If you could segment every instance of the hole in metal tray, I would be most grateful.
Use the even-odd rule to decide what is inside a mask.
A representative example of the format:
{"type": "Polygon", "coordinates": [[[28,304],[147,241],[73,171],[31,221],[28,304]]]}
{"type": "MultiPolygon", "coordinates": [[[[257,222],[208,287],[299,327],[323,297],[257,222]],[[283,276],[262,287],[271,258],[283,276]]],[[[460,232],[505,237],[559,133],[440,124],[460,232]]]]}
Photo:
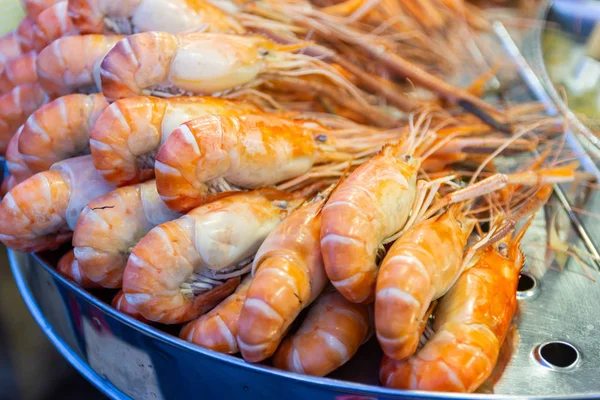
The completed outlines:
{"type": "Polygon", "coordinates": [[[534,356],[540,364],[550,369],[561,370],[569,369],[575,366],[581,358],[578,350],[572,345],[564,341],[549,341],[541,344],[534,350],[534,356]]]}
{"type": "Polygon", "coordinates": [[[539,292],[539,285],[538,280],[527,272],[522,272],[520,275],[517,288],[517,299],[531,299],[534,297],[536,297],[539,292]]]}

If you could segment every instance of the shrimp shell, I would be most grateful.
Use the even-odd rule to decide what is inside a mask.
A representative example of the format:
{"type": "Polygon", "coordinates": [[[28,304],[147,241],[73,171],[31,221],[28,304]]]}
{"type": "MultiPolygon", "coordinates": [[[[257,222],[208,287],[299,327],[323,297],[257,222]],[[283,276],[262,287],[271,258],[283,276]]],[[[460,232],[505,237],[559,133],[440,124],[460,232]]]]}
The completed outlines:
{"type": "Polygon", "coordinates": [[[29,52],[19,57],[11,60],[9,60],[6,64],[0,75],[0,94],[7,93],[15,87],[23,84],[34,83],[37,81],[37,75],[35,62],[36,60],[36,52],[29,52]]]}
{"type": "Polygon", "coordinates": [[[6,164],[8,170],[11,175],[15,179],[16,183],[19,183],[33,175],[32,171],[28,167],[18,149],[18,142],[23,130],[23,126],[21,126],[9,142],[7,148],[5,156],[6,164]]]}
{"type": "Polygon", "coordinates": [[[61,1],[51,6],[39,14],[34,21],[33,51],[40,52],[47,46],[54,41],[62,37],[79,34],[78,33],[67,13],[67,1],[61,1]]]}
{"type": "Polygon", "coordinates": [[[90,280],[81,270],[77,261],[74,257],[73,250],[71,250],[61,257],[58,263],[57,268],[58,272],[59,272],[70,280],[74,282],[78,285],[84,288],[95,288],[99,287],[96,283],[90,280]]]}
{"type": "Polygon", "coordinates": [[[377,274],[377,253],[384,239],[399,231],[407,221],[416,192],[416,177],[420,162],[417,158],[409,156],[402,152],[400,145],[385,147],[381,153],[356,169],[339,187],[332,195],[322,211],[321,246],[326,272],[333,285],[349,300],[355,302],[371,302],[374,298],[375,286],[377,274]]]}
{"type": "Polygon", "coordinates": [[[313,166],[318,154],[317,147],[312,136],[312,131],[297,122],[272,115],[249,115],[241,117],[215,116],[210,115],[184,123],[172,133],[159,150],[156,158],[155,169],[158,192],[170,208],[183,212],[206,202],[206,198],[210,193],[210,182],[218,178],[223,178],[229,183],[247,189],[267,187],[305,173],[313,166]]]}
{"type": "Polygon", "coordinates": [[[307,307],[318,297],[328,283],[323,264],[319,240],[321,222],[320,211],[325,199],[320,200],[306,205],[295,211],[280,224],[265,240],[256,254],[253,265],[253,278],[241,313],[237,341],[245,361],[256,362],[261,361],[271,356],[279,345],[289,327],[303,309],[307,307]]]}
{"type": "Polygon", "coordinates": [[[48,102],[50,98],[46,92],[42,89],[38,83],[19,85],[0,97],[0,154],[4,154],[6,150],[8,143],[21,125],[26,121],[29,116],[42,105],[48,102]]]}
{"type": "Polygon", "coordinates": [[[19,183],[14,176],[10,175],[9,175],[2,181],[2,185],[0,187],[0,199],[4,197],[7,193],[19,183]]]}
{"type": "Polygon", "coordinates": [[[28,18],[35,19],[41,12],[62,0],[22,0],[22,3],[25,9],[26,14],[28,18]]]}
{"type": "Polygon", "coordinates": [[[112,299],[111,306],[121,313],[131,316],[133,318],[145,323],[150,323],[150,321],[146,320],[132,305],[128,303],[124,294],[122,290],[117,293],[117,295],[112,299]]]}
{"type": "Polygon", "coordinates": [[[270,191],[257,191],[232,195],[197,208],[178,219],[158,225],[139,241],[133,249],[124,272],[123,289],[129,302],[141,312],[144,317],[152,321],[170,324],[185,322],[198,317],[201,313],[195,306],[195,288],[206,289],[206,274],[238,268],[240,264],[252,257],[266,237],[302,200],[289,201],[281,194],[270,191]]]}
{"type": "MultiPolygon", "coordinates": [[[[23,53],[20,43],[19,44],[18,30],[14,30],[0,37],[0,66],[4,66],[7,62],[13,59],[20,57],[23,53]]],[[[25,18],[21,23],[21,25],[31,22],[30,18],[25,18]]]]}
{"type": "Polygon", "coordinates": [[[82,209],[89,201],[106,193],[115,188],[103,180],[93,167],[91,156],[83,156],[63,161],[52,166],[51,170],[36,174],[17,185],[5,196],[0,204],[0,218],[3,222],[0,226],[0,239],[7,247],[22,251],[37,251],[54,249],[71,239],[73,228],[82,209]]]}
{"type": "Polygon", "coordinates": [[[208,114],[231,115],[256,114],[262,112],[259,108],[249,103],[210,97],[175,97],[162,99],[157,97],[133,97],[119,100],[110,105],[100,117],[90,135],[90,146],[95,165],[106,180],[119,186],[141,182],[154,176],[154,164],[156,152],[176,127],[185,122],[208,114]]]}
{"type": "Polygon", "coordinates": [[[435,313],[434,328],[435,333],[422,349],[408,360],[396,361],[384,356],[380,372],[380,381],[389,387],[418,390],[457,392],[473,392],[489,377],[498,358],[500,348],[505,338],[517,306],[516,292],[520,271],[524,262],[524,257],[519,247],[521,239],[527,228],[527,225],[512,242],[508,237],[485,250],[474,266],[463,272],[451,289],[441,300],[435,313]]]}
{"type": "Polygon", "coordinates": [[[142,184],[120,188],[95,199],[88,203],[81,213],[73,233],[73,243],[75,254],[81,268],[89,278],[106,288],[119,288],[122,284],[123,273],[131,250],[142,237],[154,227],[162,223],[178,218],[180,214],[171,211],[159,198],[154,181],[149,181],[142,184]]]}
{"type": "Polygon", "coordinates": [[[462,263],[464,248],[475,222],[462,215],[457,207],[452,207],[439,218],[424,221],[407,230],[390,248],[380,266],[376,287],[375,314],[375,323],[378,340],[385,354],[390,357],[399,360],[410,357],[416,349],[420,338],[420,327],[431,302],[442,296],[458,277],[462,263]]]}
{"type": "Polygon", "coordinates": [[[240,314],[251,282],[251,276],[246,276],[234,293],[229,296],[218,305],[206,314],[186,324],[181,331],[179,337],[187,341],[208,349],[222,353],[229,354],[235,354],[239,352],[238,344],[236,338],[238,334],[238,330],[240,314]]]}
{"type": "Polygon", "coordinates": [[[115,32],[121,34],[129,34],[138,32],[155,31],[174,33],[186,31],[196,28],[211,32],[223,32],[244,33],[243,29],[233,18],[204,0],[128,0],[124,1],[116,0],[69,0],[69,14],[73,20],[76,27],[83,33],[102,33],[115,32]]]}
{"type": "Polygon", "coordinates": [[[69,158],[81,155],[89,154],[89,136],[91,130],[102,111],[107,107],[108,103],[101,94],[71,94],[54,100],[43,106],[29,117],[25,123],[18,142],[18,148],[28,169],[34,173],[47,170],[56,162],[69,158]]]}
{"type": "Polygon", "coordinates": [[[274,356],[273,365],[278,368],[302,374],[317,376],[325,376],[347,362],[368,338],[371,331],[371,320],[370,305],[351,303],[336,291],[329,291],[322,294],[311,307],[306,317],[298,331],[284,340],[274,356]]]}
{"type": "Polygon", "coordinates": [[[95,91],[99,90],[99,66],[103,58],[107,53],[119,40],[122,36],[88,35],[78,35],[65,37],[54,41],[39,53],[36,64],[39,82],[47,92],[56,95],[63,95],[72,93],[78,90],[87,90],[91,87],[95,91]]]}

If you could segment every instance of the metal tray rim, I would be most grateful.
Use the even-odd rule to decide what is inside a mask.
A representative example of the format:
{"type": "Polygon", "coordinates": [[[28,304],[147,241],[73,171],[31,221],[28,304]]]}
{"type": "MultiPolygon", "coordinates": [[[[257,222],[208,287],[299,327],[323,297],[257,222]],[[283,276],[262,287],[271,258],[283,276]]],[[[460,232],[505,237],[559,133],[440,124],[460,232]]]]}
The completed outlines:
{"type": "MultiPolygon", "coordinates": [[[[587,393],[533,397],[525,397],[517,395],[483,394],[467,394],[440,392],[408,391],[346,381],[325,377],[312,377],[285,371],[262,365],[248,363],[241,359],[197,346],[145,324],[117,311],[62,276],[36,254],[30,252],[29,256],[33,257],[50,275],[91,304],[119,321],[144,334],[166,343],[209,358],[222,363],[233,364],[243,369],[249,369],[278,378],[295,381],[302,384],[318,386],[323,388],[351,390],[361,394],[400,398],[404,396],[413,398],[430,399],[463,399],[467,398],[488,399],[546,399],[550,400],[561,399],[598,399],[598,394],[587,393]]],[[[22,297],[37,323],[63,356],[87,379],[95,386],[108,396],[114,399],[129,398],[112,385],[108,386],[91,368],[85,361],[71,352],[65,342],[55,333],[53,328],[47,324],[43,315],[35,300],[29,291],[28,286],[19,268],[15,255],[15,250],[8,250],[11,268],[17,285],[22,297]]]]}

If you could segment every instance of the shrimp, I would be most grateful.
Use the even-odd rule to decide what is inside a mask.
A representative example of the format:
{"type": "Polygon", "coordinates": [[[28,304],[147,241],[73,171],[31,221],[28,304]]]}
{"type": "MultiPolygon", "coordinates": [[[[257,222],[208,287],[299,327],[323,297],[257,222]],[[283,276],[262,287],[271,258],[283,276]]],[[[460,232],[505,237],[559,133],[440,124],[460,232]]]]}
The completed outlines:
{"type": "Polygon", "coordinates": [[[246,189],[254,189],[270,186],[302,175],[318,163],[352,159],[354,153],[363,152],[369,149],[373,152],[389,140],[401,136],[402,132],[381,132],[373,131],[365,138],[366,131],[359,129],[349,137],[343,137],[315,122],[294,120],[277,115],[264,113],[259,115],[248,115],[239,117],[212,115],[201,117],[183,124],[170,135],[157,153],[155,165],[155,170],[158,192],[170,208],[182,212],[203,204],[216,191],[228,191],[227,187],[238,187],[246,189]]]}
{"type": "Polygon", "coordinates": [[[196,345],[222,353],[229,354],[235,354],[239,352],[238,344],[236,339],[238,332],[240,314],[251,282],[251,276],[247,275],[242,281],[233,294],[229,296],[209,312],[186,324],[182,329],[179,336],[183,339],[196,345]]]}
{"type": "Polygon", "coordinates": [[[41,172],[49,169],[52,164],[68,158],[89,154],[89,136],[92,128],[103,110],[107,107],[108,103],[101,94],[71,94],[54,100],[43,106],[28,118],[23,127],[18,143],[18,148],[27,167],[33,173],[41,172]]]}
{"type": "Polygon", "coordinates": [[[396,145],[387,146],[376,156],[353,171],[332,195],[322,211],[321,246],[325,268],[330,281],[345,298],[353,302],[369,302],[373,299],[377,272],[377,254],[384,240],[399,231],[407,222],[416,193],[417,173],[421,163],[420,158],[412,156],[410,151],[406,151],[402,142],[396,145]]]}
{"type": "Polygon", "coordinates": [[[107,53],[119,40],[122,36],[88,35],[80,35],[61,38],[53,42],[39,53],[36,64],[39,82],[47,92],[56,95],[63,95],[72,93],[76,91],[98,91],[100,87],[99,78],[99,66],[102,59],[107,53]]]}
{"type": "Polygon", "coordinates": [[[490,375],[497,360],[500,348],[507,333],[517,305],[516,292],[520,272],[524,262],[524,256],[520,248],[520,243],[531,220],[512,240],[507,236],[482,252],[479,258],[472,267],[463,272],[451,289],[441,300],[435,312],[434,329],[435,333],[418,353],[408,360],[396,361],[384,356],[380,372],[380,381],[389,387],[417,390],[460,392],[474,392],[490,375]]]}
{"type": "Polygon", "coordinates": [[[119,100],[110,105],[106,111],[102,113],[90,134],[90,146],[95,165],[106,180],[119,186],[141,182],[154,176],[154,160],[157,151],[175,128],[186,121],[208,114],[231,115],[258,114],[261,110],[250,103],[210,97],[175,97],[163,99],[156,97],[133,97],[119,100]]]}
{"type": "Polygon", "coordinates": [[[90,280],[81,270],[77,261],[74,257],[73,250],[71,250],[61,257],[58,263],[57,268],[58,272],[59,272],[70,280],[74,282],[78,285],[84,288],[95,288],[100,287],[96,283],[90,280]]]}
{"type": "MultiPolygon", "coordinates": [[[[196,318],[203,313],[195,306],[209,290],[218,290],[223,280],[237,277],[250,268],[249,261],[266,237],[291,211],[299,206],[303,199],[295,199],[289,194],[271,190],[266,190],[232,195],[197,208],[180,218],[155,227],[133,248],[125,269],[123,279],[123,289],[129,302],[149,320],[169,324],[185,322],[196,318]]],[[[225,297],[232,292],[224,291],[225,297]]]]}
{"type": "Polygon", "coordinates": [[[19,85],[0,97],[0,155],[4,155],[9,141],[19,128],[35,110],[50,100],[50,96],[42,89],[38,83],[19,85]]]}
{"type": "Polygon", "coordinates": [[[8,61],[0,74],[0,94],[7,93],[15,87],[23,84],[34,83],[37,81],[37,75],[35,62],[36,60],[36,53],[32,51],[25,54],[17,58],[8,61]]]}
{"type": "Polygon", "coordinates": [[[149,323],[149,321],[144,318],[135,308],[128,303],[122,290],[117,293],[117,295],[112,299],[111,306],[121,313],[128,315],[142,322],[149,323]]]}
{"type": "Polygon", "coordinates": [[[194,29],[204,29],[209,32],[238,33],[244,33],[244,29],[230,16],[208,2],[201,0],[128,0],[123,1],[115,0],[69,0],[69,13],[77,28],[83,33],[101,33],[114,32],[120,34],[130,34],[139,32],[154,31],[177,33],[194,29]]]}
{"type": "Polygon", "coordinates": [[[459,275],[463,259],[463,250],[476,220],[467,217],[461,209],[461,204],[455,204],[439,217],[426,220],[407,230],[390,248],[381,264],[376,284],[375,323],[378,340],[385,354],[389,357],[399,360],[406,358],[413,354],[419,342],[420,333],[419,329],[431,302],[442,296],[450,287],[459,275]]]}
{"type": "Polygon", "coordinates": [[[30,18],[24,18],[16,29],[0,37],[0,63],[3,65],[9,60],[15,59],[32,50],[33,50],[34,28],[34,20],[30,18]]]}
{"type": "Polygon", "coordinates": [[[295,211],[278,226],[267,238],[258,250],[253,263],[253,278],[241,313],[237,341],[245,361],[256,362],[261,361],[271,356],[276,350],[290,325],[302,310],[307,307],[318,297],[328,282],[323,265],[320,248],[319,237],[321,221],[320,211],[326,199],[325,195],[319,195],[314,200],[295,211]]]}
{"type": "Polygon", "coordinates": [[[274,356],[273,365],[278,368],[298,373],[316,376],[324,376],[338,368],[352,358],[358,349],[370,337],[372,322],[371,306],[349,302],[338,291],[332,290],[322,294],[311,307],[306,318],[302,323],[298,331],[284,340],[274,356]]]}
{"type": "Polygon", "coordinates": [[[46,9],[63,0],[22,0],[23,5],[27,16],[29,18],[35,19],[40,13],[46,9]]]}
{"type": "Polygon", "coordinates": [[[114,187],[105,182],[93,167],[91,156],[82,156],[63,161],[53,165],[50,170],[36,174],[22,182],[9,191],[0,204],[0,241],[10,248],[21,251],[38,251],[54,249],[71,239],[73,229],[81,211],[88,202],[114,189],[114,187]]]}
{"type": "Polygon", "coordinates": [[[34,22],[33,50],[40,52],[48,45],[57,39],[66,36],[74,35],[78,34],[78,30],[74,26],[67,12],[67,5],[68,1],[61,1],[51,6],[40,13],[34,22]]]}
{"type": "Polygon", "coordinates": [[[149,181],[142,184],[120,188],[95,199],[88,203],[83,209],[75,227],[72,241],[76,257],[79,262],[81,268],[89,278],[103,287],[112,288],[121,288],[123,273],[131,250],[139,240],[154,227],[162,223],[178,218],[180,214],[171,211],[159,198],[154,181],[149,181]]]}
{"type": "Polygon", "coordinates": [[[116,99],[141,95],[160,94],[166,95],[188,93],[214,95],[255,84],[259,78],[311,75],[321,75],[341,88],[346,89],[347,94],[360,100],[367,108],[371,105],[364,99],[362,93],[342,76],[336,69],[325,63],[307,55],[290,53],[305,46],[304,43],[289,45],[280,45],[261,36],[239,36],[224,34],[200,33],[171,34],[164,32],[146,32],[129,36],[122,40],[106,55],[101,65],[102,92],[110,99],[116,99]]]}
{"type": "Polygon", "coordinates": [[[18,141],[23,129],[22,125],[11,139],[8,144],[5,156],[6,164],[8,170],[11,176],[15,179],[16,183],[19,183],[33,175],[33,174],[24,161],[22,155],[19,151],[18,146],[18,141]]]}

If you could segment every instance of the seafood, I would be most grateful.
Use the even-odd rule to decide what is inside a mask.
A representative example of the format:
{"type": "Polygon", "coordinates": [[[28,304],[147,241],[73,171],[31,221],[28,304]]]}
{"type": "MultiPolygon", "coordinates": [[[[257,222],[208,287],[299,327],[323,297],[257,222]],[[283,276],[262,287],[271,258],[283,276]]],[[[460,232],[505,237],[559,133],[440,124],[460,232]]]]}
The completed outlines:
{"type": "Polygon", "coordinates": [[[34,20],[30,18],[24,18],[16,29],[0,37],[0,64],[3,65],[9,60],[17,58],[33,49],[34,29],[34,20]]]}
{"type": "Polygon", "coordinates": [[[239,319],[249,286],[251,282],[251,276],[246,276],[234,292],[209,312],[186,324],[182,329],[179,336],[183,339],[196,345],[222,353],[231,354],[235,354],[239,352],[238,344],[236,339],[238,332],[239,319]]]}
{"type": "Polygon", "coordinates": [[[29,177],[33,174],[25,163],[22,156],[18,148],[18,142],[24,126],[21,126],[9,142],[5,156],[7,169],[17,184],[21,182],[29,177]]]}
{"type": "Polygon", "coordinates": [[[61,1],[62,0],[22,0],[23,5],[25,9],[27,17],[34,19],[43,11],[53,5],[61,1]]]}
{"type": "Polygon", "coordinates": [[[95,35],[78,35],[65,37],[54,41],[39,53],[36,64],[39,84],[49,93],[55,95],[63,95],[72,93],[76,91],[88,91],[95,92],[99,90],[99,69],[100,63],[109,50],[118,42],[121,36],[95,35]]]}
{"type": "Polygon", "coordinates": [[[155,170],[158,192],[170,208],[182,212],[202,204],[216,192],[233,190],[232,187],[251,189],[266,187],[300,176],[309,171],[316,164],[353,159],[353,154],[370,150],[375,151],[388,141],[401,136],[399,132],[389,133],[357,129],[352,138],[339,136],[335,130],[328,129],[317,122],[294,120],[274,114],[235,116],[209,115],[186,122],[172,132],[156,155],[155,170]]]}
{"type": "Polygon", "coordinates": [[[37,81],[37,75],[35,63],[36,59],[36,52],[29,52],[19,57],[11,60],[9,60],[6,64],[0,75],[0,93],[7,93],[15,87],[23,84],[34,83],[37,81]]]}
{"type": "Polygon", "coordinates": [[[101,94],[71,94],[56,99],[43,106],[31,115],[24,124],[18,143],[18,148],[27,167],[33,173],[48,170],[52,164],[65,159],[82,155],[89,154],[89,136],[93,126],[103,110],[107,107],[108,103],[101,94]]]}
{"type": "Polygon", "coordinates": [[[19,85],[0,97],[0,154],[4,154],[9,141],[19,128],[35,110],[50,100],[50,96],[42,89],[38,83],[19,85]]]}
{"type": "Polygon", "coordinates": [[[451,207],[441,216],[423,221],[404,232],[388,251],[380,266],[376,287],[375,312],[375,323],[378,340],[385,354],[394,359],[401,360],[413,354],[419,342],[420,328],[424,323],[423,319],[432,301],[440,297],[449,289],[460,273],[463,259],[463,251],[476,221],[466,216],[461,203],[451,207]]]}
{"type": "Polygon", "coordinates": [[[67,13],[67,1],[62,1],[54,4],[40,13],[34,22],[33,50],[39,52],[55,40],[65,36],[74,35],[78,33],[67,13]]]}
{"type": "Polygon", "coordinates": [[[57,266],[57,270],[63,275],[80,286],[84,288],[95,288],[99,287],[96,283],[90,280],[81,270],[77,261],[74,257],[73,250],[71,250],[61,257],[59,261],[57,266]]]}
{"type": "Polygon", "coordinates": [[[135,308],[128,303],[123,292],[124,291],[119,291],[113,299],[111,303],[112,307],[119,311],[132,317],[142,322],[149,323],[135,308]]]}
{"type": "Polygon", "coordinates": [[[75,227],[72,241],[76,257],[79,262],[80,267],[89,278],[101,286],[109,288],[121,288],[123,273],[131,250],[142,237],[157,225],[177,218],[181,215],[172,211],[159,199],[154,181],[149,181],[141,184],[120,188],[108,193],[89,202],[83,209],[75,227]]]}
{"type": "Polygon", "coordinates": [[[243,357],[246,361],[255,362],[261,361],[271,356],[276,350],[290,325],[302,310],[307,307],[318,297],[328,282],[322,262],[319,238],[321,219],[319,213],[326,199],[322,194],[313,201],[292,212],[265,240],[256,254],[253,264],[253,278],[240,315],[237,341],[243,357]]]}
{"type": "Polygon", "coordinates": [[[212,32],[235,33],[244,33],[244,29],[230,16],[208,2],[201,0],[128,0],[124,1],[114,0],[69,0],[69,14],[77,28],[83,33],[100,33],[115,32],[119,34],[130,34],[139,32],[156,31],[175,33],[196,29],[212,32]]]}
{"type": "Polygon", "coordinates": [[[396,361],[384,356],[380,373],[380,381],[388,387],[422,390],[458,392],[473,392],[487,379],[496,363],[500,349],[508,330],[517,305],[516,292],[520,271],[524,262],[524,256],[520,249],[520,243],[527,229],[528,224],[512,239],[507,236],[482,252],[475,264],[464,272],[440,302],[435,312],[434,328],[435,332],[422,349],[408,360],[396,361]]]}
{"type": "Polygon", "coordinates": [[[325,268],[330,281],[344,297],[353,302],[368,302],[373,299],[377,272],[377,254],[384,240],[399,231],[408,219],[416,193],[417,186],[416,180],[421,161],[404,148],[403,142],[392,146],[386,146],[377,156],[355,169],[331,196],[322,211],[321,246],[325,268]]]}
{"type": "MultiPolygon", "coordinates": [[[[157,226],[141,239],[131,252],[123,277],[123,288],[128,302],[141,312],[144,317],[152,321],[170,324],[184,322],[197,318],[204,312],[196,306],[205,296],[211,296],[211,291],[217,291],[228,283],[221,282],[237,277],[250,268],[249,261],[269,233],[292,211],[300,205],[302,198],[293,198],[291,194],[270,190],[234,194],[197,208],[178,219],[157,226]]],[[[234,291],[235,285],[231,291],[225,290],[219,301],[234,291]]]]}
{"type": "Polygon", "coordinates": [[[371,327],[372,313],[369,305],[352,303],[347,300],[337,291],[333,290],[322,294],[311,307],[306,318],[302,323],[298,331],[284,340],[274,356],[273,363],[275,367],[298,373],[316,376],[324,376],[346,363],[369,337],[372,331],[371,327]]]}
{"type": "Polygon", "coordinates": [[[73,229],[81,211],[88,202],[114,189],[114,187],[105,182],[93,167],[91,156],[82,156],[63,161],[53,165],[50,170],[36,174],[17,185],[6,194],[0,204],[0,241],[10,248],[22,251],[37,251],[54,249],[71,239],[73,229]]]}
{"type": "Polygon", "coordinates": [[[154,177],[154,159],[157,151],[174,129],[184,122],[209,114],[230,115],[259,114],[261,110],[250,103],[210,97],[175,97],[162,99],[157,97],[133,97],[119,100],[110,105],[101,115],[90,134],[90,146],[95,165],[106,180],[119,186],[138,182],[154,177]]]}
{"type": "Polygon", "coordinates": [[[214,95],[255,84],[257,79],[272,76],[282,78],[286,76],[319,75],[346,90],[346,94],[361,100],[365,107],[370,106],[361,93],[334,68],[316,58],[291,52],[306,46],[302,43],[287,46],[275,43],[261,36],[239,36],[224,34],[200,33],[171,34],[164,32],[145,32],[129,36],[122,40],[106,55],[101,65],[102,90],[106,97],[112,100],[141,95],[166,95],[187,93],[214,95]]]}
{"type": "Polygon", "coordinates": [[[9,191],[19,183],[14,176],[10,175],[8,175],[2,182],[2,184],[0,188],[0,199],[4,197],[9,191]]]}

